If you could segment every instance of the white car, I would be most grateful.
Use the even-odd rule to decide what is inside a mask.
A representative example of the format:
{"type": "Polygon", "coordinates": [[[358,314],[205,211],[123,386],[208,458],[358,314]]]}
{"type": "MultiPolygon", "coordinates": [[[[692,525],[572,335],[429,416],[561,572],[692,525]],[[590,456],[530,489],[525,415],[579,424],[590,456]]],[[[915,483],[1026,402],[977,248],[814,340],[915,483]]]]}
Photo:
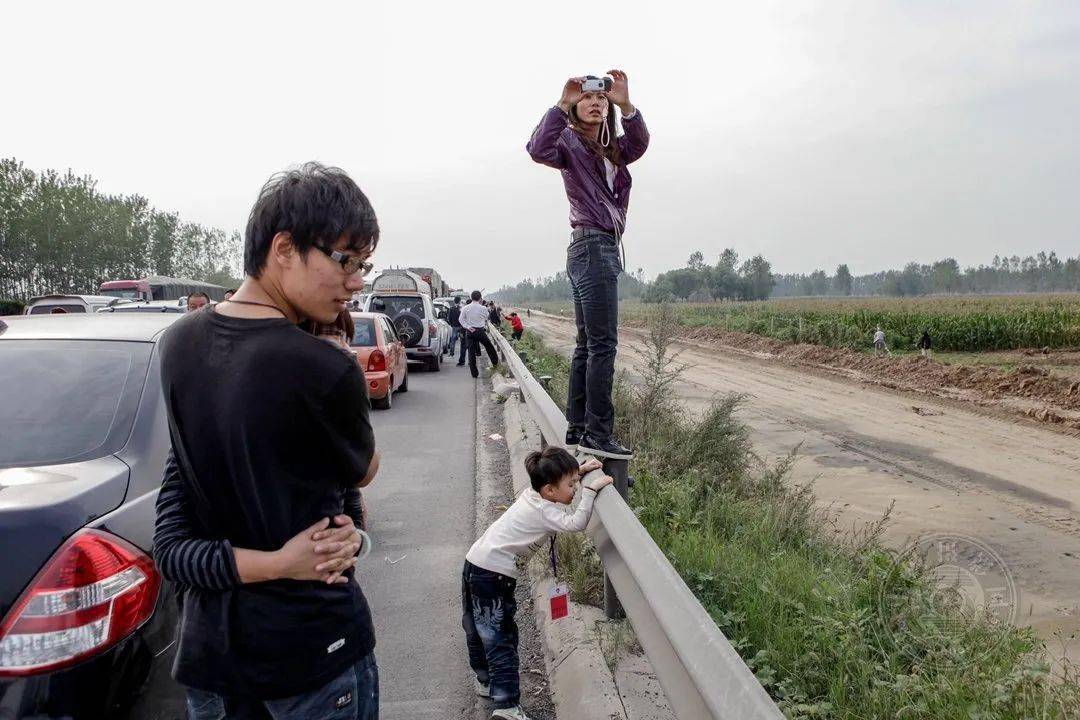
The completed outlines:
{"type": "Polygon", "coordinates": [[[449,311],[449,305],[436,299],[433,303],[435,310],[437,323],[439,326],[439,331],[440,335],[443,339],[444,354],[449,354],[449,349],[450,339],[452,335],[452,328],[447,320],[449,311]]]}
{"type": "Polygon", "coordinates": [[[24,311],[25,315],[79,313],[80,314],[92,313],[118,302],[117,297],[107,296],[54,294],[31,298],[24,311]]]}
{"type": "Polygon", "coordinates": [[[373,291],[367,298],[362,311],[383,313],[389,317],[400,341],[404,345],[408,362],[424,363],[430,371],[439,371],[449,339],[449,332],[443,332],[443,326],[450,327],[443,321],[441,326],[429,294],[399,290],[373,291]]]}

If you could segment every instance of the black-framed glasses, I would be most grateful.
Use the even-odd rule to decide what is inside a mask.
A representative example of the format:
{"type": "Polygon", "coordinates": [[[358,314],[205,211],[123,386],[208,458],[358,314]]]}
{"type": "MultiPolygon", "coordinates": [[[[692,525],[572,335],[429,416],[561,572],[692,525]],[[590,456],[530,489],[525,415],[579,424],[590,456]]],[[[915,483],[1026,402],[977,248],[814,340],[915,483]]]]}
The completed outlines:
{"type": "Polygon", "coordinates": [[[373,263],[362,260],[361,255],[351,255],[327,248],[316,244],[314,246],[333,261],[341,265],[346,274],[351,275],[361,271],[362,276],[367,276],[372,270],[374,266],[373,263]]]}

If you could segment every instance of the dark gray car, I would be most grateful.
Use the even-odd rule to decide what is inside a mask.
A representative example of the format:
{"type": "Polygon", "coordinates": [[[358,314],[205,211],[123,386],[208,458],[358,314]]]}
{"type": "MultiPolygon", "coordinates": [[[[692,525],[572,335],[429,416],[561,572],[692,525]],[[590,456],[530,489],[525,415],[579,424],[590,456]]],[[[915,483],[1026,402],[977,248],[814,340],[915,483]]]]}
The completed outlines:
{"type": "Polygon", "coordinates": [[[174,718],[183,716],[182,692],[169,676],[176,623],[176,605],[171,587],[161,577],[151,558],[156,499],[169,442],[155,343],[179,314],[131,313],[10,317],[0,321],[0,547],[4,548],[0,593],[0,718],[174,718]]]}

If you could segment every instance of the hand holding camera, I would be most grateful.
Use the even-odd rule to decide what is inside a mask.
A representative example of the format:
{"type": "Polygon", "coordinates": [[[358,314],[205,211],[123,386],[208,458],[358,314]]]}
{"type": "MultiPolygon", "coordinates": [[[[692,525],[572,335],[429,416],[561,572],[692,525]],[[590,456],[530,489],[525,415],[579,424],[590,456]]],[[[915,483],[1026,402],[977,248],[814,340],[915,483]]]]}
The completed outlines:
{"type": "Polygon", "coordinates": [[[572,77],[567,80],[564,86],[561,97],[557,105],[563,112],[568,114],[570,110],[581,98],[583,94],[582,86],[586,80],[584,77],[572,77]]]}
{"type": "Polygon", "coordinates": [[[566,81],[558,106],[564,113],[569,113],[570,109],[579,102],[585,93],[603,93],[612,104],[619,106],[624,115],[632,113],[634,108],[629,99],[628,80],[626,73],[620,70],[612,69],[607,72],[612,77],[572,77],[566,81]]]}
{"type": "Polygon", "coordinates": [[[634,111],[634,107],[629,101],[628,78],[625,72],[617,69],[608,70],[608,74],[612,77],[613,81],[606,94],[610,102],[618,106],[624,115],[628,115],[634,111]]]}

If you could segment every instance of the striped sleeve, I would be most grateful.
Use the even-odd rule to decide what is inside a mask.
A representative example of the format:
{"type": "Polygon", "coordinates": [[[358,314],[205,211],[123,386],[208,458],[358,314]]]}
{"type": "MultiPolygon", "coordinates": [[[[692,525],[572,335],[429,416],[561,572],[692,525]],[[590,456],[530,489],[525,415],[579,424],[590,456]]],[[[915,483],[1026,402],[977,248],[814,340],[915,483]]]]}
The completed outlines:
{"type": "Polygon", "coordinates": [[[194,537],[190,513],[191,508],[184,490],[179,469],[171,447],[166,460],[162,482],[156,504],[156,521],[154,537],[154,558],[162,574],[169,580],[190,587],[219,591],[233,588],[241,584],[231,544],[226,540],[208,540],[194,537]]]}
{"type": "Polygon", "coordinates": [[[360,489],[354,486],[346,489],[344,496],[344,505],[343,512],[352,519],[355,527],[366,530],[366,521],[363,502],[360,489]]]}

